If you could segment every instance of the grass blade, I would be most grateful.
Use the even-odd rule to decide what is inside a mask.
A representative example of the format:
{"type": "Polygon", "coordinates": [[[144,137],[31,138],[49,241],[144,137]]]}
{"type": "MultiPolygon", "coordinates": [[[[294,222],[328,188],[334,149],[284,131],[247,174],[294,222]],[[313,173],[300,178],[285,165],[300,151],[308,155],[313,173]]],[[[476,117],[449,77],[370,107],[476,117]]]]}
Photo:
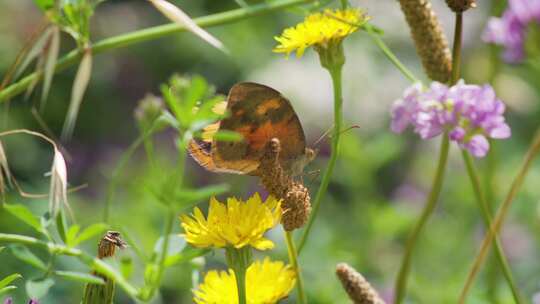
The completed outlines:
{"type": "Polygon", "coordinates": [[[74,82],[72,90],[70,105],[68,111],[65,123],[63,128],[62,135],[63,140],[66,140],[70,138],[73,132],[82,100],[87,87],[90,80],[92,67],[92,54],[90,50],[91,49],[87,49],[84,54],[78,69],[74,82]]]}
{"type": "Polygon", "coordinates": [[[184,12],[179,8],[165,0],[150,0],[151,3],[166,17],[172,21],[177,23],[186,27],[189,31],[198,36],[205,41],[216,48],[226,53],[227,51],[222,42],[203,29],[199,26],[184,12]]]}
{"type": "Polygon", "coordinates": [[[44,73],[43,86],[41,100],[40,110],[43,111],[50,88],[52,81],[59,53],[60,45],[60,32],[58,27],[54,25],[52,32],[46,57],[44,67],[44,73]]]}

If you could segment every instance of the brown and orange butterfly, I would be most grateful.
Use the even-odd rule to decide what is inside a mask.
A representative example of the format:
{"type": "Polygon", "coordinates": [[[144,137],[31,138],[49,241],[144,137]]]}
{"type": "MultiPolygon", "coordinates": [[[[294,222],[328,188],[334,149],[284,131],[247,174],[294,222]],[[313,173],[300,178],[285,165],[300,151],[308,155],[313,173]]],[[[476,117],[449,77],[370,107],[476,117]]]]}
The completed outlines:
{"type": "Polygon", "coordinates": [[[289,101],[276,90],[261,84],[246,82],[234,85],[231,89],[226,101],[215,106],[214,111],[221,114],[229,111],[230,116],[204,128],[201,139],[193,139],[189,144],[189,153],[198,163],[209,171],[240,174],[261,175],[258,171],[261,158],[268,142],[273,138],[277,138],[281,144],[281,150],[279,161],[282,167],[289,176],[297,176],[301,174],[304,168],[315,156],[314,150],[306,147],[305,135],[298,117],[289,101]],[[230,131],[237,132],[242,136],[242,140],[234,142],[214,140],[213,135],[218,131],[230,131]]]}

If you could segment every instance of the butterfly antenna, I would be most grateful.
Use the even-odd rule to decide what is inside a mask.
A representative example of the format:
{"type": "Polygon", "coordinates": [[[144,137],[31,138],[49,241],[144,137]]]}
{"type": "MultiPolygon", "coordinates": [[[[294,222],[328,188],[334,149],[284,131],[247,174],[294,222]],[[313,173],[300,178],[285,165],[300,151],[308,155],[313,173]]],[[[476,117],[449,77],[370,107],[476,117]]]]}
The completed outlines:
{"type": "MultiPolygon", "coordinates": [[[[346,132],[351,131],[349,130],[360,128],[360,126],[358,125],[353,125],[343,130],[339,133],[341,135],[345,133],[346,132]]],[[[328,137],[330,138],[333,136],[331,135],[328,137]]]]}
{"type": "Polygon", "coordinates": [[[333,126],[328,129],[314,142],[313,147],[315,147],[326,137],[330,137],[329,134],[333,129],[335,127],[333,126]]]}

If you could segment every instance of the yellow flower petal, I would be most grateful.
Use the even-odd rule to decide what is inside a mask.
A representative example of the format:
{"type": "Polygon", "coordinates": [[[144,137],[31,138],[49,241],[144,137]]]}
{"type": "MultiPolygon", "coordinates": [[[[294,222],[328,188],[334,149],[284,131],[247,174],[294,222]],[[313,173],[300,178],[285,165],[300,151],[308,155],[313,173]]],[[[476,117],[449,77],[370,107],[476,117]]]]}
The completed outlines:
{"type": "MultiPolygon", "coordinates": [[[[293,270],[282,262],[272,262],[269,258],[265,258],[264,261],[256,261],[248,267],[246,274],[246,291],[248,304],[271,304],[276,303],[287,296],[295,285],[295,275],[293,270]]],[[[194,295],[194,301],[198,304],[238,304],[236,282],[233,270],[228,271],[211,271],[207,273],[202,284],[199,285],[197,289],[193,291],[194,295]]]]}
{"type": "Polygon", "coordinates": [[[264,233],[279,223],[281,214],[280,207],[280,201],[270,196],[264,203],[261,199],[260,195],[257,193],[244,202],[233,197],[228,199],[226,204],[221,203],[214,198],[210,200],[208,215],[206,218],[199,208],[194,208],[193,215],[181,215],[180,218],[185,234],[183,235],[187,242],[198,248],[213,247],[219,248],[230,246],[237,248],[241,248],[245,246],[251,246],[259,250],[265,250],[273,248],[273,242],[263,237],[264,233]]]}
{"type": "Polygon", "coordinates": [[[285,29],[281,35],[273,38],[279,43],[274,49],[273,52],[289,54],[296,51],[297,57],[301,57],[304,53],[306,48],[311,47],[318,47],[327,48],[330,43],[339,43],[346,37],[357,30],[361,25],[369,20],[360,9],[352,8],[344,10],[335,10],[327,9],[321,13],[317,13],[307,16],[303,22],[293,27],[285,29]]]}

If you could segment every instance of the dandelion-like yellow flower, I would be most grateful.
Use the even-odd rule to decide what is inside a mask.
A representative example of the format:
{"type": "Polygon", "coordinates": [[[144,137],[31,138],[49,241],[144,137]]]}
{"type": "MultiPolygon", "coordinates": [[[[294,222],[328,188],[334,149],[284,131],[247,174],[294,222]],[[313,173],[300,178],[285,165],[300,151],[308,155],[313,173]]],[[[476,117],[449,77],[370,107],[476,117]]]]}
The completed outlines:
{"type": "MultiPolygon", "coordinates": [[[[276,303],[281,299],[287,296],[295,285],[295,273],[290,267],[279,261],[272,262],[269,258],[265,258],[263,262],[257,261],[249,266],[246,273],[246,295],[248,304],[269,304],[276,303]]],[[[226,271],[209,271],[205,277],[204,281],[194,292],[194,301],[198,304],[238,304],[238,296],[235,276],[232,270],[226,271]]]]}
{"type": "Polygon", "coordinates": [[[294,27],[285,29],[281,35],[274,38],[279,42],[278,46],[274,48],[274,52],[290,54],[296,50],[298,58],[302,56],[306,48],[312,46],[325,49],[334,44],[338,44],[347,36],[354,32],[369,19],[360,9],[352,8],[344,10],[335,10],[327,9],[321,13],[317,13],[307,16],[303,22],[298,24],[294,27]]]}
{"type": "Polygon", "coordinates": [[[187,242],[196,247],[216,247],[220,248],[230,246],[238,249],[248,245],[260,250],[270,249],[274,247],[274,243],[264,237],[264,233],[279,223],[281,214],[280,203],[281,202],[270,196],[264,203],[257,192],[245,202],[239,200],[235,198],[229,198],[226,204],[221,203],[214,198],[211,199],[207,217],[206,220],[201,210],[196,207],[192,216],[184,215],[180,216],[182,224],[181,224],[185,231],[185,238],[187,242]]]}

